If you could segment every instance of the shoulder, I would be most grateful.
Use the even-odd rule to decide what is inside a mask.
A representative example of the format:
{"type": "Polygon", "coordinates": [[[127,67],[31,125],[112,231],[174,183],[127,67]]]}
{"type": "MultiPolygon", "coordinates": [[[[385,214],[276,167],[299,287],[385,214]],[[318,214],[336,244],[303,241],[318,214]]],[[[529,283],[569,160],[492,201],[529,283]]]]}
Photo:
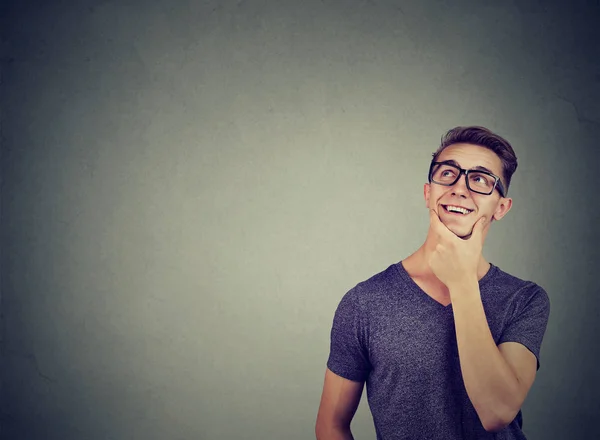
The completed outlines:
{"type": "Polygon", "coordinates": [[[496,265],[491,268],[494,272],[488,283],[483,287],[493,296],[499,297],[506,304],[511,304],[515,310],[521,309],[532,306],[550,309],[550,299],[545,289],[539,284],[533,281],[518,277],[502,270],[496,265]]]}
{"type": "Polygon", "coordinates": [[[401,278],[396,264],[392,264],[382,271],[358,283],[348,291],[342,298],[340,302],[340,307],[345,308],[366,309],[370,309],[388,299],[393,293],[398,291],[398,286],[401,282],[401,278]]]}
{"type": "Polygon", "coordinates": [[[388,293],[397,290],[398,284],[401,283],[401,277],[396,263],[387,267],[387,268],[365,280],[360,282],[347,293],[352,296],[366,300],[370,298],[374,298],[379,295],[388,293]]]}

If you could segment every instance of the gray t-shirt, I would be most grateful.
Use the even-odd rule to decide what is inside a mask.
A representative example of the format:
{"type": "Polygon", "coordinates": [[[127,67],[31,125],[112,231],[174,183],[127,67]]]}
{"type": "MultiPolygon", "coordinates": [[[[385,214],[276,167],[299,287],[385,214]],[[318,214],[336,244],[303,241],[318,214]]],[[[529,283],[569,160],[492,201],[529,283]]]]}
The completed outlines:
{"type": "MultiPolygon", "coordinates": [[[[503,440],[524,439],[521,410],[509,426],[495,434],[485,431],[466,392],[460,368],[452,304],[445,307],[426,294],[411,278],[400,261],[358,285],[345,294],[336,310],[331,333],[331,347],[327,367],[338,375],[353,381],[366,381],[368,402],[372,413],[378,440],[457,440],[488,439],[503,440]]],[[[533,282],[522,280],[507,273],[492,264],[488,272],[479,282],[481,296],[489,327],[497,345],[509,341],[521,343],[537,357],[539,370],[540,348],[550,312],[550,302],[545,290],[533,282]]]]}

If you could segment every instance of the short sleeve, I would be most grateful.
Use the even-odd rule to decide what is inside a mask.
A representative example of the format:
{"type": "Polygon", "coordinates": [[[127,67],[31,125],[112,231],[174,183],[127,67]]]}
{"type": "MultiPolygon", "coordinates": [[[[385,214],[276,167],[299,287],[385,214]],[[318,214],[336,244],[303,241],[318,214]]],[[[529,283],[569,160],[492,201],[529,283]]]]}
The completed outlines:
{"type": "Polygon", "coordinates": [[[370,371],[370,364],[368,356],[367,337],[367,329],[365,323],[366,318],[361,312],[358,289],[356,287],[344,295],[337,308],[334,317],[331,332],[330,354],[328,359],[327,366],[331,371],[340,376],[353,381],[362,382],[366,380],[370,371]]]}
{"type": "Polygon", "coordinates": [[[512,317],[505,328],[500,338],[498,345],[505,342],[516,342],[521,344],[528,348],[537,358],[537,368],[539,371],[540,363],[540,350],[543,338],[545,333],[550,312],[550,301],[546,291],[535,283],[530,283],[520,290],[516,308],[512,317]]]}

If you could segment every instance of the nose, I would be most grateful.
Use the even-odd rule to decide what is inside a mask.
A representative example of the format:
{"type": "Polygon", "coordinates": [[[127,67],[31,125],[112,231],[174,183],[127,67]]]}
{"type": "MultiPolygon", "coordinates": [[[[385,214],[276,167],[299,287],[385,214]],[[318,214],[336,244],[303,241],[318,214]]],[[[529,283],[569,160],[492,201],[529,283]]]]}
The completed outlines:
{"type": "Polygon", "coordinates": [[[466,173],[462,172],[457,181],[452,187],[452,190],[453,194],[462,195],[468,194],[469,190],[467,186],[467,180],[466,173]]]}

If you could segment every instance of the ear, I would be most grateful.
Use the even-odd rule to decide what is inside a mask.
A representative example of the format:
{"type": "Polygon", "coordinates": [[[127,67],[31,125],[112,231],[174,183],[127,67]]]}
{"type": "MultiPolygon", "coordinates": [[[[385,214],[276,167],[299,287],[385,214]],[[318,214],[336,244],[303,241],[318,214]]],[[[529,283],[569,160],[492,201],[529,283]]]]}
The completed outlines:
{"type": "Polygon", "coordinates": [[[430,193],[430,185],[429,183],[425,183],[424,186],[424,197],[426,202],[426,206],[429,210],[430,207],[429,205],[430,193]]]}
{"type": "Polygon", "coordinates": [[[493,215],[492,219],[495,220],[499,220],[503,218],[510,210],[512,206],[512,199],[510,198],[501,198],[498,203],[497,207],[493,215]]]}

